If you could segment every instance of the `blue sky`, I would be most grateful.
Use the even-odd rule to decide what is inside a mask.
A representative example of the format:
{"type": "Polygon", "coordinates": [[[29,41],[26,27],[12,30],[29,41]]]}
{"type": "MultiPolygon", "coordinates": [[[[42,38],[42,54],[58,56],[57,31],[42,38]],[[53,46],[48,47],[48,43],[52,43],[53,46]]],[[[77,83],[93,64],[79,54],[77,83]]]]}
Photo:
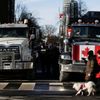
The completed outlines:
{"type": "MultiPolygon", "coordinates": [[[[62,9],[63,1],[64,0],[15,0],[16,2],[16,4],[24,4],[30,12],[34,13],[33,14],[38,20],[39,25],[44,25],[51,24],[55,26],[58,25],[59,17],[59,9],[62,9]]],[[[82,0],[87,3],[86,4],[88,8],[88,10],[100,11],[100,5],[99,7],[100,3],[100,0],[82,0]]]]}
{"type": "Polygon", "coordinates": [[[27,6],[28,10],[32,12],[35,17],[38,18],[39,22],[39,24],[43,25],[46,24],[51,24],[56,25],[58,21],[59,17],[58,19],[59,15],[58,17],[59,13],[59,9],[62,5],[63,1],[62,3],[63,0],[15,0],[18,1],[17,3],[21,2],[20,3],[24,2],[22,3],[27,6]]]}
{"type": "Polygon", "coordinates": [[[100,0],[82,0],[85,1],[88,8],[88,9],[92,11],[92,10],[96,11],[100,11],[100,0]]]}

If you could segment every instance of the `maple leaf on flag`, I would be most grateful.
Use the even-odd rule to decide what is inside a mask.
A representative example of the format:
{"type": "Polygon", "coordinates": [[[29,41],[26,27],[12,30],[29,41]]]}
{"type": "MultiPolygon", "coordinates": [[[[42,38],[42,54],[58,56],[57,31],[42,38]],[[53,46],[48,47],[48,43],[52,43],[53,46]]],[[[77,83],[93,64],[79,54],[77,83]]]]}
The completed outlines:
{"type": "Polygon", "coordinates": [[[86,47],[85,50],[82,50],[82,54],[87,57],[88,55],[89,49],[90,48],[86,47]]]}

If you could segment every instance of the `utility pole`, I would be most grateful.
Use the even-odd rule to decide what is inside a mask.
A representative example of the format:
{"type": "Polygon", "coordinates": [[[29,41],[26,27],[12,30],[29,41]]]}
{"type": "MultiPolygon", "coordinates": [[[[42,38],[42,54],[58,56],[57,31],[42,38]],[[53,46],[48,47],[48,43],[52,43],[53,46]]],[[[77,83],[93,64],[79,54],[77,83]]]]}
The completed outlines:
{"type": "Polygon", "coordinates": [[[66,32],[67,29],[67,26],[69,22],[70,6],[70,4],[71,0],[63,0],[63,8],[62,15],[60,15],[60,24],[59,28],[60,38],[60,45],[61,51],[67,52],[67,48],[66,41],[67,43],[66,35],[67,30],[66,32]]]}
{"type": "Polygon", "coordinates": [[[70,38],[71,33],[72,32],[67,32],[69,31],[69,28],[70,30],[71,31],[71,28],[70,28],[69,27],[71,23],[71,20],[77,18],[78,16],[78,4],[76,0],[64,0],[63,3],[63,17],[61,22],[62,30],[63,42],[64,52],[67,52],[68,48],[67,49],[68,38],[70,38]]]}
{"type": "Polygon", "coordinates": [[[67,44],[68,40],[66,35],[67,33],[67,29],[69,21],[70,10],[70,6],[71,0],[64,0],[63,9],[63,15],[64,13],[63,22],[63,33],[64,39],[63,37],[64,48],[64,52],[67,52],[67,44]]]}
{"type": "Polygon", "coordinates": [[[64,15],[63,20],[64,30],[66,34],[66,26],[68,25],[70,12],[70,6],[71,0],[64,0],[63,9],[63,13],[64,15]]]}
{"type": "Polygon", "coordinates": [[[78,16],[78,4],[76,0],[64,0],[63,3],[63,16],[60,20],[60,26],[59,30],[61,38],[61,42],[62,40],[61,44],[64,52],[67,52],[68,48],[67,47],[68,39],[70,38],[71,32],[70,33],[71,29],[72,28],[69,28],[70,23],[71,25],[71,20],[77,18],[78,16]]]}

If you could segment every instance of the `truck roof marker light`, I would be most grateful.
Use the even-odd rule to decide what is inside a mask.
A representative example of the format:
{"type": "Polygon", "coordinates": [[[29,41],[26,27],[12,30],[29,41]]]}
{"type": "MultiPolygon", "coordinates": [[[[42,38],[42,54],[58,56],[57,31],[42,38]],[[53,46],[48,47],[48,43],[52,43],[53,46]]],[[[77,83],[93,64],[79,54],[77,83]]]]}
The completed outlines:
{"type": "Polygon", "coordinates": [[[98,24],[99,22],[99,20],[95,20],[95,24],[98,24]]]}
{"type": "Polygon", "coordinates": [[[77,22],[74,23],[77,24],[77,22]]]}
{"type": "Polygon", "coordinates": [[[88,22],[85,24],[90,24],[90,22],[88,22]]]}
{"type": "Polygon", "coordinates": [[[20,21],[17,23],[22,24],[23,24],[23,21],[20,21]]]}
{"type": "Polygon", "coordinates": [[[93,21],[91,24],[95,24],[93,21]]]}
{"type": "Polygon", "coordinates": [[[24,24],[28,24],[28,19],[24,19],[24,24]]]}
{"type": "Polygon", "coordinates": [[[78,23],[82,23],[82,20],[80,19],[78,19],[78,23]]]}
{"type": "Polygon", "coordinates": [[[82,24],[85,24],[85,22],[82,22],[82,24]]]}

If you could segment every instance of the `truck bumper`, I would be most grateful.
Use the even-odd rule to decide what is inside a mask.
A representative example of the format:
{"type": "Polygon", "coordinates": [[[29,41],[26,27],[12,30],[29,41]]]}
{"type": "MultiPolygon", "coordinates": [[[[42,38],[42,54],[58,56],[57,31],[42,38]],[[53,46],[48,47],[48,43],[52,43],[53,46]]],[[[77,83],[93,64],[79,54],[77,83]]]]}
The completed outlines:
{"type": "Polygon", "coordinates": [[[84,73],[86,66],[85,64],[62,64],[61,62],[60,67],[60,71],[63,72],[72,72],[70,73],[75,72],[80,73],[84,73]]]}

